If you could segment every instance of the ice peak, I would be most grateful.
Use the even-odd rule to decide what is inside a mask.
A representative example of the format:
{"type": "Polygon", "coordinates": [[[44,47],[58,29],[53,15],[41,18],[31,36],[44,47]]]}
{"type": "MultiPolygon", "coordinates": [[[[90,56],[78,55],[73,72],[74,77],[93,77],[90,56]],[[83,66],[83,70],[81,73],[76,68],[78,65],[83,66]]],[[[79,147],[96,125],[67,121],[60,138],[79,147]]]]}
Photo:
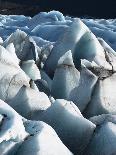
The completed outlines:
{"type": "Polygon", "coordinates": [[[70,49],[69,51],[68,51],[60,58],[58,62],[58,66],[62,65],[73,66],[74,66],[72,55],[72,53],[70,49]]]}

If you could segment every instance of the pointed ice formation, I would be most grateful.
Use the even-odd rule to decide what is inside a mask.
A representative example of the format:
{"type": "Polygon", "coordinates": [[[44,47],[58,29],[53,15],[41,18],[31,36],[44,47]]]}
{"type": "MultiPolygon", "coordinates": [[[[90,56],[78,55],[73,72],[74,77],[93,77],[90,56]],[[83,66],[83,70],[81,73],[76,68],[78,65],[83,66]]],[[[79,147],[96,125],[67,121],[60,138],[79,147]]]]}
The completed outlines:
{"type": "Polygon", "coordinates": [[[72,55],[71,51],[66,52],[61,58],[60,58],[58,62],[58,66],[55,72],[52,84],[51,93],[51,94],[54,98],[61,99],[68,99],[71,92],[78,84],[80,76],[80,74],[78,70],[74,67],[72,55]]]}
{"type": "Polygon", "coordinates": [[[102,38],[98,38],[98,39],[100,43],[103,47],[105,51],[106,58],[108,62],[112,67],[112,70],[115,71],[116,71],[116,52],[105,42],[102,38]]]}
{"type": "Polygon", "coordinates": [[[19,59],[24,61],[28,60],[32,60],[32,59],[36,61],[38,56],[37,51],[36,43],[35,42],[32,37],[28,36],[27,35],[26,33],[20,30],[16,30],[16,32],[12,33],[5,41],[3,44],[4,47],[6,47],[11,43],[13,43],[15,48],[16,54],[19,59]]]}
{"type": "Polygon", "coordinates": [[[85,151],[85,154],[88,155],[115,155],[116,153],[116,115],[112,116],[113,115],[99,115],[101,116],[97,116],[90,119],[90,120],[96,124],[96,129],[90,142],[88,146],[85,151]]]}
{"type": "Polygon", "coordinates": [[[38,57],[38,48],[35,42],[32,37],[28,36],[27,36],[24,41],[24,44],[22,48],[22,52],[20,53],[19,58],[23,61],[32,60],[36,61],[38,57]]]}
{"type": "Polygon", "coordinates": [[[17,56],[15,52],[15,48],[13,43],[10,43],[6,48],[7,52],[8,50],[10,54],[13,59],[16,63],[17,64],[19,64],[19,60],[20,61],[17,56]]]}
{"type": "MultiPolygon", "coordinates": [[[[30,88],[29,81],[30,80],[23,70],[18,66],[13,59],[12,55],[10,55],[9,51],[8,51],[4,48],[1,45],[0,47],[0,99],[4,100],[5,101],[18,112],[24,116],[27,117],[31,117],[31,116],[35,111],[38,112],[42,110],[47,109],[51,104],[48,97],[43,93],[39,92],[38,90],[34,90],[33,88],[30,88]]],[[[33,70],[33,68],[31,68],[31,72],[28,67],[29,72],[32,77],[30,77],[36,79],[40,78],[40,75],[39,70],[38,70],[32,74],[33,70]]],[[[37,65],[34,69],[38,69],[37,65]]],[[[32,87],[32,85],[30,86],[32,87]]]]}
{"type": "Polygon", "coordinates": [[[112,68],[112,67],[107,61],[105,57],[105,53],[103,48],[95,36],[88,28],[80,19],[74,19],[74,20],[69,28],[66,30],[55,44],[55,45],[52,51],[45,64],[45,67],[44,67],[47,73],[51,76],[53,76],[53,74],[56,68],[59,58],[63,55],[69,50],[71,50],[73,56],[74,62],[76,68],[79,68],[81,64],[79,64],[80,60],[81,59],[86,59],[92,62],[93,61],[94,61],[99,65],[106,68],[111,70],[112,68]]]}
{"type": "Polygon", "coordinates": [[[40,114],[40,116],[39,120],[40,120],[44,121],[50,125],[54,128],[58,135],[66,146],[75,154],[82,154],[84,150],[89,142],[92,136],[93,132],[95,128],[95,125],[83,117],[80,112],[78,108],[71,102],[64,100],[59,100],[61,99],[57,100],[52,104],[50,108],[47,109],[47,110],[40,114]]]}
{"type": "Polygon", "coordinates": [[[116,105],[115,107],[116,99],[116,90],[114,89],[113,89],[116,84],[116,73],[113,74],[113,75],[106,78],[102,80],[102,79],[97,82],[95,87],[94,90],[91,100],[89,103],[89,104],[86,110],[85,109],[85,114],[87,117],[91,117],[93,116],[102,114],[107,113],[116,114],[116,105]]]}
{"type": "Polygon", "coordinates": [[[104,20],[83,19],[81,20],[77,18],[65,17],[60,12],[54,11],[46,13],[44,12],[37,15],[35,17],[13,16],[0,15],[0,33],[3,38],[0,38],[0,97],[3,101],[0,100],[0,155],[72,155],[71,151],[76,155],[116,155],[116,92],[115,88],[116,82],[116,53],[107,43],[111,43],[112,47],[115,47],[115,21],[111,26],[112,20],[107,20],[106,24],[107,26],[104,25],[104,20]],[[94,33],[97,36],[107,36],[106,42],[101,38],[96,38],[94,33]],[[93,31],[91,32],[88,27],[81,21],[84,21],[90,28],[93,31]],[[38,120],[44,121],[50,125],[40,122],[38,120]],[[22,117],[36,121],[29,121],[22,117]],[[85,119],[83,115],[90,119],[85,119]],[[7,39],[5,38],[10,34],[11,34],[7,39]],[[3,102],[4,100],[7,104],[3,102]]]}
{"type": "Polygon", "coordinates": [[[63,67],[63,65],[66,66],[64,65],[69,66],[74,66],[72,55],[71,50],[68,51],[60,58],[58,62],[58,66],[62,65],[63,67]]]}
{"type": "Polygon", "coordinates": [[[11,43],[13,43],[16,51],[16,54],[20,60],[20,55],[22,51],[22,49],[24,45],[25,39],[27,36],[28,35],[24,32],[18,29],[19,30],[17,30],[8,37],[3,44],[5,47],[9,45],[11,43]]]}
{"type": "Polygon", "coordinates": [[[12,154],[13,155],[15,154],[17,150],[23,142],[23,141],[28,135],[28,134],[25,130],[24,126],[23,125],[22,119],[19,115],[19,114],[14,111],[14,109],[13,109],[4,102],[1,99],[0,101],[0,128],[1,126],[0,131],[0,155],[12,154]]]}
{"type": "Polygon", "coordinates": [[[112,69],[112,68],[107,61],[106,61],[103,47],[102,47],[95,36],[92,32],[89,31],[85,33],[78,42],[75,47],[74,58],[74,62],[77,69],[78,67],[78,61],[81,59],[86,59],[90,61],[94,61],[100,66],[110,69],[112,69]]]}
{"type": "Polygon", "coordinates": [[[26,61],[22,61],[21,66],[22,70],[31,78],[29,79],[36,80],[41,79],[41,77],[40,72],[35,63],[34,60],[30,60],[26,61]]]}
{"type": "Polygon", "coordinates": [[[89,29],[82,23],[80,19],[74,19],[74,20],[69,28],[66,30],[55,44],[52,50],[50,55],[47,60],[44,69],[45,67],[45,69],[48,74],[48,75],[52,75],[53,77],[53,74],[57,66],[58,61],[60,57],[64,55],[67,51],[71,50],[72,54],[74,53],[75,49],[75,47],[77,43],[86,31],[89,31],[89,29]]]}
{"type": "MultiPolygon", "coordinates": [[[[17,66],[15,67],[19,68],[18,64],[18,60],[16,56],[15,56],[15,52],[12,51],[12,53],[10,52],[9,47],[6,49],[2,46],[0,44],[0,61],[3,63],[8,65],[8,64],[12,66],[17,66]],[[15,59],[13,58],[15,57],[15,59]],[[7,49],[8,49],[8,50],[7,51],[7,49]]],[[[15,50],[14,47],[13,50],[15,50]]],[[[12,44],[11,46],[13,47],[12,44]]]]}
{"type": "Polygon", "coordinates": [[[10,53],[6,49],[1,46],[0,47],[0,84],[1,82],[0,87],[0,99],[4,100],[8,100],[15,96],[21,87],[24,85],[28,87],[29,85],[29,79],[26,75],[21,69],[15,61],[10,53]],[[11,94],[11,90],[12,88],[12,92],[11,94]]]}
{"type": "Polygon", "coordinates": [[[68,149],[62,142],[57,135],[53,128],[52,128],[48,125],[43,122],[35,121],[26,121],[28,120],[24,121],[24,125],[26,129],[26,131],[30,134],[18,150],[17,153],[17,155],[49,155],[73,155],[68,149]]]}
{"type": "Polygon", "coordinates": [[[51,104],[51,103],[48,97],[45,93],[41,92],[38,91],[24,86],[23,87],[22,86],[16,95],[12,100],[8,101],[8,104],[12,107],[20,114],[24,117],[28,118],[29,119],[33,119],[38,120],[38,116],[40,112],[45,110],[52,105],[51,104]]]}
{"type": "Polygon", "coordinates": [[[71,92],[69,98],[69,100],[73,101],[78,107],[79,108],[82,113],[86,107],[91,100],[92,93],[95,85],[97,81],[98,77],[94,75],[91,71],[86,68],[86,66],[82,66],[81,69],[80,73],[80,77],[78,86],[75,87],[71,92]]]}
{"type": "Polygon", "coordinates": [[[7,104],[1,100],[0,101],[0,147],[0,155],[26,155],[24,154],[33,155],[45,155],[49,154],[52,155],[57,155],[61,154],[66,155],[72,155],[72,154],[68,149],[62,142],[52,127],[43,122],[35,121],[30,121],[23,118],[13,109],[7,104]]]}

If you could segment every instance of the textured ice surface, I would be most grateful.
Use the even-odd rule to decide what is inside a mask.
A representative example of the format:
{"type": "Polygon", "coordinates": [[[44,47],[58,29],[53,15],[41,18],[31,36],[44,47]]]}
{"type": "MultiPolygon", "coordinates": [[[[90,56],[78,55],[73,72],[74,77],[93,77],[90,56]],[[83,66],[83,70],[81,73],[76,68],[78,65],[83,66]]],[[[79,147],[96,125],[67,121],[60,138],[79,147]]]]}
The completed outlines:
{"type": "Polygon", "coordinates": [[[23,125],[22,118],[18,115],[19,114],[15,112],[14,109],[13,109],[4,102],[1,99],[0,102],[0,115],[1,119],[0,124],[1,129],[0,132],[0,154],[3,155],[10,154],[14,155],[19,147],[23,141],[28,135],[28,134],[25,130],[24,126],[23,125]]]}
{"type": "Polygon", "coordinates": [[[65,16],[61,13],[57,11],[52,11],[48,12],[42,12],[34,16],[33,18],[29,17],[14,15],[0,15],[0,100],[0,155],[71,155],[72,153],[75,155],[116,155],[116,93],[115,89],[116,81],[116,20],[92,19],[82,19],[65,16]],[[48,125],[37,120],[45,121],[48,125]],[[30,119],[34,121],[26,120],[30,119]]]}
{"type": "Polygon", "coordinates": [[[61,141],[54,130],[53,129],[53,128],[46,124],[42,122],[36,121],[28,121],[24,122],[24,124],[25,127],[27,132],[30,134],[21,146],[17,152],[17,155],[27,155],[25,154],[32,155],[64,155],[72,155],[72,154],[67,148],[61,141]]]}
{"type": "Polygon", "coordinates": [[[116,95],[115,97],[116,92],[114,88],[114,87],[116,84],[116,74],[111,75],[113,76],[107,78],[103,80],[99,80],[96,85],[95,88],[95,90],[92,97],[86,110],[86,116],[89,117],[102,114],[105,113],[109,113],[116,114],[116,106],[115,108],[116,95]]]}
{"type": "Polygon", "coordinates": [[[80,74],[78,70],[76,69],[74,65],[71,51],[66,52],[60,59],[59,59],[57,68],[55,72],[53,80],[51,89],[51,93],[53,97],[59,99],[57,98],[68,99],[71,92],[78,84],[80,76],[80,74]]]}
{"type": "Polygon", "coordinates": [[[89,142],[92,136],[93,132],[95,128],[95,125],[83,117],[80,112],[78,108],[71,102],[64,100],[59,99],[54,102],[50,108],[49,108],[40,115],[40,120],[44,121],[53,127],[63,142],[73,153],[78,154],[82,154],[83,151],[89,142]]]}
{"type": "Polygon", "coordinates": [[[91,100],[92,92],[96,83],[98,78],[96,77],[98,76],[96,76],[84,66],[83,65],[80,73],[80,76],[78,84],[71,92],[68,99],[72,101],[77,105],[81,112],[83,112],[87,105],[91,100]]]}
{"type": "Polygon", "coordinates": [[[90,155],[115,155],[116,153],[116,115],[107,115],[103,114],[105,115],[101,115],[90,118],[90,120],[96,124],[96,126],[97,126],[91,141],[87,148],[85,152],[85,154],[90,155]]]}
{"type": "Polygon", "coordinates": [[[30,121],[23,118],[13,109],[6,103],[1,100],[0,101],[0,128],[1,126],[0,135],[0,155],[23,155],[27,154],[32,155],[42,155],[46,154],[50,155],[54,154],[55,155],[63,154],[64,155],[72,155],[72,154],[61,141],[57,134],[56,133],[53,128],[46,124],[42,122],[38,121],[30,121]]]}

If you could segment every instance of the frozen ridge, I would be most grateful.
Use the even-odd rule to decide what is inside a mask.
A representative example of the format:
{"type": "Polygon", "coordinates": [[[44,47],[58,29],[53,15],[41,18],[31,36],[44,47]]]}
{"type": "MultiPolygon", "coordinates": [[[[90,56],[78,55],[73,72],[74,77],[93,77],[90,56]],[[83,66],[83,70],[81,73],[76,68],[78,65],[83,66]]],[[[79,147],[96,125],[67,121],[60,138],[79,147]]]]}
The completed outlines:
{"type": "Polygon", "coordinates": [[[65,16],[61,13],[57,11],[52,11],[48,12],[42,12],[33,17],[34,18],[15,15],[0,15],[0,155],[83,155],[116,155],[116,90],[115,88],[116,82],[116,20],[111,19],[107,20],[101,19],[82,19],[65,16]]]}

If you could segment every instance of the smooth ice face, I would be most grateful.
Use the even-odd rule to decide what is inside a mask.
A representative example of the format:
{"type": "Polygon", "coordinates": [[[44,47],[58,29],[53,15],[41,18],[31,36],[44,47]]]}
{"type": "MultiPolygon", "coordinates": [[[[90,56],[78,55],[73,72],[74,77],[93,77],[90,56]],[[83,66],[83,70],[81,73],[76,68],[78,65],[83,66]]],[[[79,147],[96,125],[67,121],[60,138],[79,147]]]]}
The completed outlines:
{"type": "Polygon", "coordinates": [[[92,32],[86,32],[81,38],[77,44],[75,48],[74,59],[75,66],[78,67],[78,63],[77,63],[79,59],[86,59],[90,61],[94,61],[99,65],[104,67],[108,67],[106,68],[110,67],[105,58],[104,50],[102,46],[100,44],[95,36],[92,32]]]}
{"type": "Polygon", "coordinates": [[[52,84],[51,90],[51,94],[54,98],[61,99],[68,99],[71,92],[78,84],[80,76],[80,74],[78,70],[76,69],[74,65],[71,51],[66,52],[60,59],[59,59],[57,68],[55,72],[52,84]]]}
{"type": "Polygon", "coordinates": [[[52,82],[52,81],[48,75],[42,70],[40,70],[41,78],[42,80],[46,81],[47,84],[50,90],[51,90],[52,82]]]}
{"type": "Polygon", "coordinates": [[[53,25],[52,24],[40,25],[36,26],[32,31],[33,35],[35,35],[44,39],[45,40],[47,40],[51,42],[56,42],[59,38],[69,27],[70,26],[64,25],[58,25],[57,23],[53,25]]]}
{"type": "Polygon", "coordinates": [[[52,104],[50,108],[48,108],[45,112],[41,113],[40,117],[39,119],[46,122],[54,128],[58,135],[66,146],[75,154],[79,154],[78,153],[82,154],[85,148],[89,142],[92,136],[93,132],[95,128],[95,125],[83,117],[77,107],[71,102],[64,100],[59,100],[61,99],[57,100],[52,104]]]}
{"type": "Polygon", "coordinates": [[[80,73],[80,76],[78,84],[71,92],[68,99],[69,100],[73,101],[78,107],[82,113],[84,111],[90,101],[91,101],[92,93],[94,89],[94,87],[98,79],[98,77],[89,70],[85,67],[87,66],[82,66],[80,73]]]}
{"type": "Polygon", "coordinates": [[[19,64],[19,60],[20,61],[17,56],[15,52],[15,48],[13,43],[10,43],[6,48],[7,52],[8,50],[13,59],[16,63],[17,64],[19,64]]]}
{"type": "Polygon", "coordinates": [[[56,68],[59,58],[64,55],[67,51],[71,50],[72,54],[74,53],[75,46],[76,44],[87,30],[88,31],[90,30],[82,23],[80,19],[75,19],[72,23],[70,27],[65,31],[56,43],[53,48],[50,55],[47,60],[45,65],[45,69],[46,71],[49,75],[53,74],[53,73],[56,68]]]}
{"type": "Polygon", "coordinates": [[[25,120],[24,125],[26,129],[26,130],[30,135],[24,142],[17,152],[17,155],[26,155],[24,154],[33,155],[65,155],[72,155],[72,154],[62,142],[57,135],[53,128],[52,128],[48,125],[42,122],[32,121],[26,121],[25,120]]]}
{"type": "Polygon", "coordinates": [[[51,76],[52,76],[55,70],[59,59],[69,50],[71,50],[73,56],[74,62],[76,68],[79,68],[80,66],[79,61],[80,63],[80,59],[84,59],[88,60],[92,62],[93,61],[100,66],[104,67],[108,69],[112,69],[111,65],[107,62],[104,49],[101,45],[98,40],[92,32],[84,24],[81,20],[77,19],[75,19],[70,26],[62,35],[55,44],[52,50],[50,55],[47,60],[44,67],[47,73],[51,76]]]}
{"type": "Polygon", "coordinates": [[[106,20],[104,19],[83,19],[83,21],[90,29],[96,36],[102,38],[115,50],[116,50],[116,46],[115,44],[116,42],[115,37],[116,39],[116,35],[115,28],[116,30],[115,24],[116,26],[116,20],[114,19],[115,20],[111,19],[106,20]]]}
{"type": "Polygon", "coordinates": [[[93,155],[115,155],[116,151],[116,124],[114,124],[110,122],[108,122],[101,126],[101,128],[97,130],[97,132],[94,136],[90,144],[89,144],[87,149],[85,153],[88,155],[92,154],[93,155]],[[96,146],[97,144],[97,148],[96,146]]]}
{"type": "Polygon", "coordinates": [[[106,113],[116,114],[115,102],[116,100],[115,93],[116,93],[114,88],[116,81],[116,76],[115,72],[112,76],[108,77],[107,78],[103,80],[99,80],[96,85],[94,91],[93,95],[89,104],[85,112],[86,116],[89,117],[106,113]]]}
{"type": "Polygon", "coordinates": [[[48,84],[45,80],[41,79],[40,80],[36,80],[35,83],[37,87],[40,92],[43,92],[48,96],[52,95],[51,94],[51,89],[50,89],[48,84]]]}
{"type": "Polygon", "coordinates": [[[24,86],[22,87],[21,87],[17,94],[13,99],[8,102],[9,105],[13,107],[16,111],[24,117],[28,118],[29,119],[33,119],[38,120],[39,116],[39,114],[40,112],[45,110],[52,105],[51,104],[51,103],[48,97],[45,93],[41,92],[38,91],[31,88],[29,88],[24,86]]]}
{"type": "Polygon", "coordinates": [[[90,143],[89,144],[86,150],[85,151],[86,154],[88,155],[92,154],[93,155],[100,155],[98,154],[105,155],[111,155],[116,153],[116,115],[112,115],[108,114],[107,115],[103,114],[104,115],[101,115],[90,118],[90,120],[96,124],[96,129],[90,143]],[[95,146],[97,145],[98,147],[95,146]]]}
{"type": "Polygon", "coordinates": [[[24,72],[31,78],[29,79],[36,80],[41,79],[41,77],[40,72],[35,63],[34,60],[27,60],[29,61],[24,61],[21,63],[21,67],[24,72]]]}
{"type": "Polygon", "coordinates": [[[68,99],[72,90],[76,87],[77,87],[77,86],[79,82],[80,74],[79,72],[75,67],[66,65],[64,67],[63,65],[61,66],[59,68],[59,65],[55,72],[53,80],[51,89],[51,93],[54,98],[61,99],[68,99]]]}

